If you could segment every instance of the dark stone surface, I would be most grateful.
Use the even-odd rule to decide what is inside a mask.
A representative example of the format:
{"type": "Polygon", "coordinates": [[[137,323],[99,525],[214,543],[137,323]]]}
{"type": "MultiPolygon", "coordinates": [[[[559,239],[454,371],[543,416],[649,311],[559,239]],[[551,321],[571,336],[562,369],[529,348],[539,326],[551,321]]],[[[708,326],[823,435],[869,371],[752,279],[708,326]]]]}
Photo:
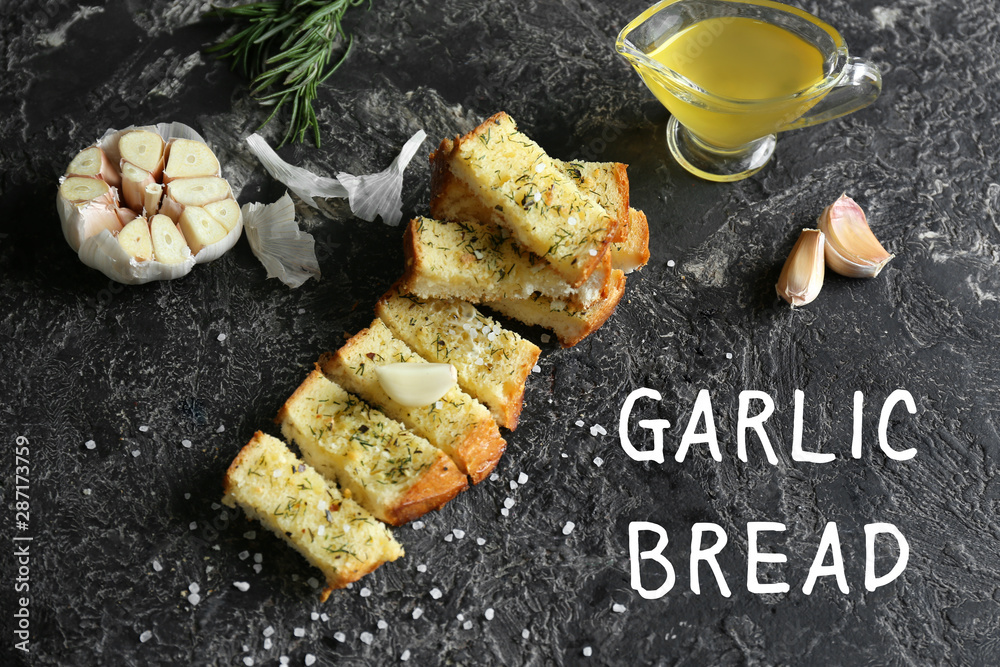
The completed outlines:
{"type": "MultiPolygon", "coordinates": [[[[281,654],[300,666],[310,653],[322,664],[387,664],[409,651],[409,664],[637,664],[990,665],[1000,663],[1000,504],[997,322],[1000,318],[998,17],[994,3],[836,0],[802,4],[842,30],[854,52],[879,62],[886,86],[875,106],[838,121],[781,136],[775,161],[757,176],[732,186],[700,182],[677,169],[661,140],[667,117],[612,47],[616,33],[645,3],[578,0],[480,3],[466,0],[381,2],[351,17],[357,50],[322,91],[323,148],[286,148],[282,154],[321,173],[380,171],[418,127],[431,137],[406,174],[404,215],[427,211],[431,143],[503,108],[555,157],[629,162],[633,204],[649,214],[653,256],[608,324],[573,350],[543,344],[541,371],[530,378],[524,413],[494,480],[480,484],[414,528],[396,530],[408,554],[320,605],[306,580],[319,575],[282,543],[219,503],[222,472],[255,430],[264,428],[319,354],[370,322],[374,301],[402,270],[401,229],[356,220],[337,204],[324,217],[300,205],[301,222],[318,240],[323,278],[292,291],[265,275],[243,240],[225,257],[173,282],[123,288],[81,264],[62,239],[52,202],[58,177],[73,154],[111,127],[178,119],[199,128],[216,148],[243,201],[276,199],[282,191],[257,166],[241,141],[263,118],[240,79],[199,51],[220,29],[197,19],[206,3],[121,0],[85,8],[64,0],[11,1],[0,8],[4,76],[0,80],[0,367],[4,526],[1,652],[15,657],[16,535],[30,536],[30,664],[41,665],[277,664],[281,654]],[[897,257],[877,280],[859,281],[830,276],[817,302],[794,313],[775,297],[773,284],[798,231],[844,190],[865,206],[877,234],[897,257]],[[660,600],[643,600],[630,586],[627,529],[631,521],[658,522],[668,530],[676,587],[660,600]],[[637,417],[670,419],[666,464],[636,463],[626,456],[617,438],[618,411],[629,392],[642,385],[661,391],[663,403],[642,402],[637,417]],[[911,545],[908,568],[895,582],[871,593],[864,591],[864,524],[893,522],[911,545]],[[687,559],[693,522],[720,523],[730,540],[720,559],[733,594],[724,598],[703,569],[701,596],[690,592],[687,559]],[[770,466],[752,437],[748,464],[736,458],[737,399],[748,388],[768,392],[777,405],[767,428],[780,462],[770,466]],[[747,523],[751,521],[782,521],[788,531],[764,538],[762,548],[787,553],[787,564],[762,567],[763,580],[789,582],[788,594],[754,595],[746,587],[747,523]],[[714,462],[702,446],[680,465],[672,457],[699,389],[710,390],[725,458],[714,462]],[[850,593],[825,576],[809,597],[801,590],[824,526],[830,520],[839,526],[850,593]],[[875,446],[879,405],[897,387],[914,394],[917,415],[896,412],[889,431],[895,445],[919,450],[912,461],[892,462],[875,446]],[[838,455],[832,464],[806,464],[790,459],[793,390],[805,391],[805,444],[838,455]],[[30,526],[16,530],[16,437],[28,440],[30,526]],[[864,456],[851,459],[852,395],[865,393],[864,456]],[[200,586],[200,605],[185,600],[191,582],[200,586]],[[516,501],[507,518],[500,511],[507,496],[516,501]]],[[[632,424],[632,437],[648,446],[648,433],[632,424]]]]}

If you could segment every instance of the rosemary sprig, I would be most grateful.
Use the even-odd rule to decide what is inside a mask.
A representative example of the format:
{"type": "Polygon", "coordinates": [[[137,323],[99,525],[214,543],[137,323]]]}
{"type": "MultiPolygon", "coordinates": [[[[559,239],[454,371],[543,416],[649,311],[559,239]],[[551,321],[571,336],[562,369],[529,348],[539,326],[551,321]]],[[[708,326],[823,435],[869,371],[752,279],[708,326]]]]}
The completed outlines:
{"type": "Polygon", "coordinates": [[[281,145],[291,140],[303,143],[308,132],[312,130],[316,146],[320,146],[320,128],[313,104],[318,92],[318,86],[337,70],[350,53],[354,38],[346,34],[341,20],[348,9],[363,4],[367,0],[266,0],[227,7],[213,7],[206,15],[236,22],[242,26],[235,34],[207,49],[223,59],[232,59],[232,68],[241,70],[251,81],[250,91],[260,103],[274,108],[262,124],[269,123],[283,106],[291,103],[291,118],[281,145]],[[347,42],[335,63],[331,64],[337,47],[347,42]]]}

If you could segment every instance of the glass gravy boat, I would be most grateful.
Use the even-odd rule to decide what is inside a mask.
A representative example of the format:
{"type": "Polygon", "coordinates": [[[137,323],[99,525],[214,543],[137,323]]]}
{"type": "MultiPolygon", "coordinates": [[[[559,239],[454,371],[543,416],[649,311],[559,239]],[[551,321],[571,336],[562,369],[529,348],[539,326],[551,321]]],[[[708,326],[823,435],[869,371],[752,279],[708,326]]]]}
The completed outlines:
{"type": "Polygon", "coordinates": [[[665,0],[644,11],[620,32],[615,48],[634,67],[650,90],[671,113],[666,134],[670,151],[686,170],[711,181],[735,181],[748,177],[763,167],[773,154],[777,132],[809,126],[848,114],[872,103],[881,92],[881,76],[876,66],[865,60],[849,57],[846,43],[836,30],[808,12],[768,0],[665,0]]]}

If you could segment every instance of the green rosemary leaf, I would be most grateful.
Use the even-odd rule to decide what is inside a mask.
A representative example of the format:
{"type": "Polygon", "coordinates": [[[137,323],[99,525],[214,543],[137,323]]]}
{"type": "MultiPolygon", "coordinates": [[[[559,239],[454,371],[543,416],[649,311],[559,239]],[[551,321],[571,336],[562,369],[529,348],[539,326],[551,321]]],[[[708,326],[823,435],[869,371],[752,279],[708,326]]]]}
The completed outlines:
{"type": "Polygon", "coordinates": [[[228,60],[249,79],[251,95],[263,106],[272,108],[261,126],[266,125],[287,105],[291,106],[288,124],[281,145],[289,141],[302,142],[312,133],[316,146],[320,146],[320,127],[313,103],[318,95],[318,87],[344,63],[351,51],[353,37],[344,31],[342,21],[347,10],[367,2],[370,8],[371,0],[267,0],[228,7],[213,6],[207,15],[238,24],[238,31],[206,49],[221,59],[228,60]]]}

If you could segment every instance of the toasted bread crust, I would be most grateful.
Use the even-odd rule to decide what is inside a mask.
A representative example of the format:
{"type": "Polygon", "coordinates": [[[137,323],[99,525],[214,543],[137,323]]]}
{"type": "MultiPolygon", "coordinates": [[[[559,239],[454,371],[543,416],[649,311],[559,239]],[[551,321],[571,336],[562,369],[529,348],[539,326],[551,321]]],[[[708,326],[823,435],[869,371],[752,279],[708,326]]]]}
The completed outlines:
{"type": "Polygon", "coordinates": [[[396,527],[402,525],[444,505],[468,487],[466,478],[451,458],[442,453],[434,465],[423,472],[418,480],[390,511],[385,520],[396,527]],[[461,479],[461,484],[456,484],[456,476],[461,479]]]}
{"type": "Polygon", "coordinates": [[[625,229],[627,237],[620,243],[612,244],[611,256],[612,266],[627,273],[640,269],[647,264],[650,256],[649,245],[649,230],[647,218],[643,212],[635,209],[629,209],[629,222],[625,229]]]}

